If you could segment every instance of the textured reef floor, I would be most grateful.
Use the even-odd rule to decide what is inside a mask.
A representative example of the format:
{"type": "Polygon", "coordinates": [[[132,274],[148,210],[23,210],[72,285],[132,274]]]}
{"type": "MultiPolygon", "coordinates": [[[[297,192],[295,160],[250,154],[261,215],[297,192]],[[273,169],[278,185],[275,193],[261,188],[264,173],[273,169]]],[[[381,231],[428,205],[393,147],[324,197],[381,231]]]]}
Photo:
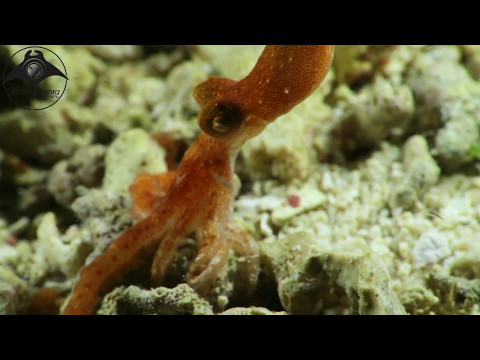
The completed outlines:
{"type": "MultiPolygon", "coordinates": [[[[238,188],[234,212],[236,225],[249,232],[259,244],[261,269],[258,285],[247,297],[234,291],[243,259],[231,254],[227,273],[204,298],[181,281],[195,245],[187,238],[183,241],[173,262],[168,285],[151,288],[141,279],[134,279],[106,294],[98,314],[480,314],[480,46],[442,45],[341,45],[336,48],[334,64],[324,83],[305,101],[243,146],[236,167],[238,188]]],[[[193,88],[211,75],[240,79],[250,72],[263,46],[196,45],[192,46],[48,46],[61,57],[67,69],[69,81],[65,95],[53,107],[35,112],[16,107],[4,94],[0,94],[0,314],[58,314],[78,278],[79,269],[105,250],[133,221],[129,213],[131,202],[128,188],[138,174],[165,172],[169,167],[171,148],[160,146],[150,135],[168,131],[179,157],[200,133],[197,123],[198,107],[192,95],[193,88]]],[[[0,46],[0,64],[5,62],[23,46],[0,46]]]]}

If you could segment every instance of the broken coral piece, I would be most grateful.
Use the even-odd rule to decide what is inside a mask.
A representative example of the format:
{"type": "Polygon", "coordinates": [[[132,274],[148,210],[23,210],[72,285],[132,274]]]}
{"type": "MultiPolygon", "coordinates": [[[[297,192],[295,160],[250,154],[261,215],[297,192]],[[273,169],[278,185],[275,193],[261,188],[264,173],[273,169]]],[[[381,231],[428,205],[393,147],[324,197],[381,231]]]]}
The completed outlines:
{"type": "Polygon", "coordinates": [[[263,262],[267,268],[274,276],[277,282],[277,288],[282,305],[289,314],[301,314],[305,315],[325,313],[356,314],[406,314],[405,310],[396,295],[392,288],[389,272],[383,261],[368,248],[360,246],[338,246],[338,249],[328,249],[321,246],[309,232],[300,231],[276,240],[262,242],[260,246],[263,262]]]}
{"type": "Polygon", "coordinates": [[[457,46],[443,45],[429,48],[414,58],[406,74],[406,83],[412,90],[415,99],[416,107],[412,130],[416,132],[433,132],[432,151],[442,168],[447,172],[455,172],[472,163],[474,159],[470,150],[471,146],[480,143],[480,84],[474,80],[462,64],[461,54],[457,46]]]}
{"type": "Polygon", "coordinates": [[[114,290],[104,298],[102,305],[98,312],[99,315],[212,315],[213,311],[211,305],[205,300],[199,297],[197,293],[186,284],[180,284],[171,289],[164,287],[160,287],[149,290],[140,289],[136,286],[120,287],[114,290]]]}
{"type": "Polygon", "coordinates": [[[10,315],[23,314],[27,309],[29,301],[29,291],[27,282],[19,277],[5,265],[0,265],[0,315],[10,315]]]}

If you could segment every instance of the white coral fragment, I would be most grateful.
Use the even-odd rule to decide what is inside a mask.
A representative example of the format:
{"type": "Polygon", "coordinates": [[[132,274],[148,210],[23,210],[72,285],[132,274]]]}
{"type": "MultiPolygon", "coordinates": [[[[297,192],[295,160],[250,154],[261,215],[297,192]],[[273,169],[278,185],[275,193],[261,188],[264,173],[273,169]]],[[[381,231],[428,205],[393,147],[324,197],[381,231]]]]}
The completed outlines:
{"type": "Polygon", "coordinates": [[[293,205],[289,203],[287,199],[278,207],[274,209],[271,215],[271,219],[272,223],[278,226],[281,226],[291,219],[298,215],[314,209],[319,207],[325,202],[327,198],[324,193],[316,189],[308,187],[306,187],[299,190],[298,193],[291,195],[298,198],[298,206],[293,205]]]}
{"type": "Polygon", "coordinates": [[[412,251],[412,256],[416,267],[422,267],[434,264],[451,254],[451,251],[449,247],[449,240],[445,234],[434,228],[424,231],[412,251]]]}

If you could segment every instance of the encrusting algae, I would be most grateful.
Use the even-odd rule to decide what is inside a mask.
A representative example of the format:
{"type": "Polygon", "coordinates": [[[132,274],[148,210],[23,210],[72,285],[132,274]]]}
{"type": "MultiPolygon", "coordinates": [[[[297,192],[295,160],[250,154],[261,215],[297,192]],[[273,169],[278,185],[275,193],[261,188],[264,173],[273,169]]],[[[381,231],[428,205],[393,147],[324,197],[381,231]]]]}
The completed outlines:
{"type": "Polygon", "coordinates": [[[226,269],[230,246],[245,259],[245,282],[248,289],[255,288],[260,268],[256,242],[249,234],[237,228],[231,218],[234,191],[233,176],[234,163],[241,145],[250,138],[260,133],[268,124],[289,111],[313,92],[326,76],[333,58],[333,45],[267,45],[251,73],[244,79],[237,82],[226,78],[211,78],[196,87],[194,95],[200,105],[199,124],[203,132],[185,154],[175,173],[168,172],[160,175],[142,175],[137,178],[131,188],[134,205],[133,213],[141,221],[123,233],[107,250],[81,271],[80,278],[63,313],[68,314],[90,314],[95,311],[103,295],[122,281],[125,273],[151,262],[151,278],[154,283],[161,284],[178,244],[184,237],[194,234],[199,249],[186,277],[187,284],[204,294],[213,284],[217,276],[226,269]]]}

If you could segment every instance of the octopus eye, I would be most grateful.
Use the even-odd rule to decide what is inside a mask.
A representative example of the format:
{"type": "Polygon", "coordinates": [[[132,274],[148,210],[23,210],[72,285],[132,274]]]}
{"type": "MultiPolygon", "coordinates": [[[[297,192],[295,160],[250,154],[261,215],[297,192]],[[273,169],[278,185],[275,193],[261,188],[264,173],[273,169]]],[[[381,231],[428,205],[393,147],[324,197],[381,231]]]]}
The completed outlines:
{"type": "Polygon", "coordinates": [[[227,137],[229,135],[236,132],[241,126],[244,117],[242,112],[236,104],[228,102],[215,103],[204,109],[200,115],[199,120],[199,125],[202,130],[211,136],[219,138],[227,137]]]}

